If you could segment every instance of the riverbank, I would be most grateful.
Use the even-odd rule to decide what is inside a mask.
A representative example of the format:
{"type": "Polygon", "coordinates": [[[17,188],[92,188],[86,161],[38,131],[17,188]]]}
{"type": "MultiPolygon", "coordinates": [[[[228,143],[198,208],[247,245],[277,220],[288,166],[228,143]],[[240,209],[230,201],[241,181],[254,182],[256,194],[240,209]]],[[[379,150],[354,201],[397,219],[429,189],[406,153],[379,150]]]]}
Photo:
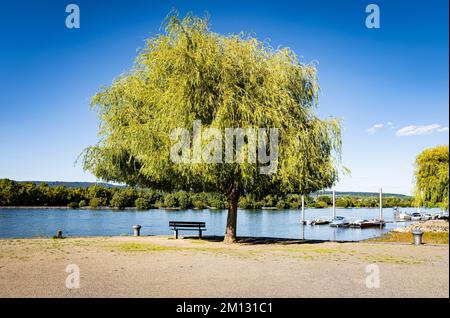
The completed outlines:
{"type": "Polygon", "coordinates": [[[449,297],[449,245],[429,246],[415,246],[406,244],[378,243],[361,242],[357,243],[272,243],[268,244],[242,243],[230,245],[208,240],[188,239],[174,240],[167,236],[146,236],[142,237],[113,237],[50,239],[4,239],[0,241],[0,297],[449,297]],[[80,271],[80,289],[70,289],[66,287],[66,267],[70,264],[76,264],[80,271]],[[370,288],[366,287],[367,268],[371,264],[376,264],[380,272],[380,288],[370,288]]]}
{"type": "Polygon", "coordinates": [[[440,220],[430,220],[426,221],[422,221],[415,223],[408,225],[410,226],[396,228],[382,236],[375,238],[369,240],[375,242],[394,242],[411,243],[412,239],[411,231],[416,230],[421,230],[423,233],[422,242],[425,244],[449,244],[449,225],[448,221],[440,220]]]}

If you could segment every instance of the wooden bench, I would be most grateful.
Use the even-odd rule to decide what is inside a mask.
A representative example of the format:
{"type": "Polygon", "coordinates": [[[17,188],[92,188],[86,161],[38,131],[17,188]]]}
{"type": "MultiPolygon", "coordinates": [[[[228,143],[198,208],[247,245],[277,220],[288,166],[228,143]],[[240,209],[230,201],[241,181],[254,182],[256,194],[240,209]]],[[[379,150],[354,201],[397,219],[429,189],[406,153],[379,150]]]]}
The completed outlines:
{"type": "Polygon", "coordinates": [[[176,221],[169,221],[169,226],[173,228],[172,229],[174,232],[174,238],[178,240],[178,231],[182,230],[191,231],[198,231],[199,233],[199,238],[202,238],[202,231],[206,231],[205,224],[205,222],[196,222],[176,221]]]}

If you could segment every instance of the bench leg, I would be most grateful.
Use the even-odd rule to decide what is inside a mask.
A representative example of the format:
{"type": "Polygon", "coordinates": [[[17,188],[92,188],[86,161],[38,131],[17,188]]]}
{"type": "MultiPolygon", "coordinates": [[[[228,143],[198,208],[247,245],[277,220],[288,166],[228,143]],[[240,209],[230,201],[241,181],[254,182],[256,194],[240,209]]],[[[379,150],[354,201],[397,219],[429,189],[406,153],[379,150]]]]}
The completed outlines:
{"type": "Polygon", "coordinates": [[[203,230],[199,229],[199,239],[202,239],[202,231],[203,230]]]}
{"type": "Polygon", "coordinates": [[[174,239],[178,239],[178,231],[176,228],[174,231],[174,239]]]}

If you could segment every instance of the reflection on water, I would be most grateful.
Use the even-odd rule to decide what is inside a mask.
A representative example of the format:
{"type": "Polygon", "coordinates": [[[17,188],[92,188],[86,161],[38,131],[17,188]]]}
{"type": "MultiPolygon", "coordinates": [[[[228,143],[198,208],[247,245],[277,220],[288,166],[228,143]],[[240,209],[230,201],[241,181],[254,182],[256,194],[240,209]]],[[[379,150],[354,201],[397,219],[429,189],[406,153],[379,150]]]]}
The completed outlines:
{"type": "MultiPolygon", "coordinates": [[[[64,236],[115,236],[127,234],[132,235],[132,225],[137,224],[142,225],[141,235],[167,235],[171,234],[168,222],[173,220],[178,221],[205,221],[207,229],[204,235],[223,235],[226,222],[226,210],[177,210],[173,211],[157,210],[142,211],[130,210],[119,211],[111,210],[91,210],[51,209],[0,209],[0,238],[35,237],[40,236],[49,237],[54,235],[57,229],[61,229],[64,236]]],[[[313,226],[300,224],[300,210],[239,210],[238,217],[238,236],[274,237],[300,239],[298,238],[309,239],[345,241],[349,240],[354,241],[375,237],[396,227],[405,226],[411,223],[407,222],[393,223],[393,208],[384,208],[384,219],[389,222],[383,229],[375,228],[332,228],[328,225],[321,225],[313,226]]],[[[350,220],[378,218],[379,209],[354,208],[352,209],[337,209],[337,214],[345,217],[350,220]]],[[[326,209],[306,209],[305,219],[332,218],[332,208],[326,209]]],[[[426,212],[438,213],[438,209],[431,209],[426,212]]]]}

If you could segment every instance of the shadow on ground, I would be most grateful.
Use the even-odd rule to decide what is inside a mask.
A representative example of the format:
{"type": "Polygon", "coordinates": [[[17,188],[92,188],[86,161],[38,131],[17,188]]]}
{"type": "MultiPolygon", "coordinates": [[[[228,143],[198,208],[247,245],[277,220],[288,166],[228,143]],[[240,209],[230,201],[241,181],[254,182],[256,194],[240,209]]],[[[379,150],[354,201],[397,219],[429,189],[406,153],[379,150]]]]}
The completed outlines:
{"type": "MultiPolygon", "coordinates": [[[[244,244],[253,244],[251,245],[264,244],[313,244],[329,242],[331,240],[313,240],[303,239],[305,240],[297,239],[280,238],[266,237],[237,237],[237,243],[244,244]]],[[[224,236],[203,236],[202,240],[213,242],[221,242],[224,240],[224,236]]],[[[198,236],[184,236],[183,239],[199,239],[198,236]]],[[[356,241],[333,241],[339,243],[350,243],[350,242],[354,243],[356,241]]]]}

